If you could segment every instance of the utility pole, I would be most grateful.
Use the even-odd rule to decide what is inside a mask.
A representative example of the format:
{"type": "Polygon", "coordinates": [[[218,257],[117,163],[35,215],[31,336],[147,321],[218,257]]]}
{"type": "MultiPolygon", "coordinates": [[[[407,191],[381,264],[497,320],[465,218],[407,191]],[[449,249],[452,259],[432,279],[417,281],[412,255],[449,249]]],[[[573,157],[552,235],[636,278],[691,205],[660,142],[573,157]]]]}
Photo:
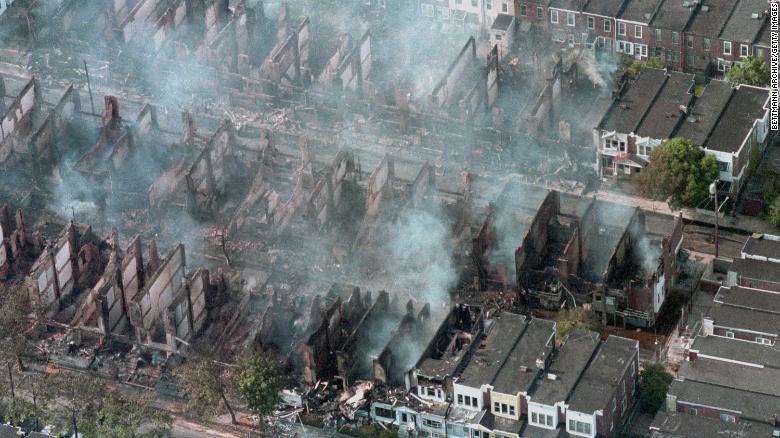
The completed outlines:
{"type": "Polygon", "coordinates": [[[719,254],[719,205],[718,196],[717,179],[714,182],[710,184],[709,189],[710,195],[714,196],[715,208],[715,257],[718,258],[719,254]]]}
{"type": "Polygon", "coordinates": [[[84,65],[86,74],[88,89],[90,99],[92,114],[95,114],[95,108],[94,103],[89,74],[88,68],[86,60],[84,60],[84,65]]]}

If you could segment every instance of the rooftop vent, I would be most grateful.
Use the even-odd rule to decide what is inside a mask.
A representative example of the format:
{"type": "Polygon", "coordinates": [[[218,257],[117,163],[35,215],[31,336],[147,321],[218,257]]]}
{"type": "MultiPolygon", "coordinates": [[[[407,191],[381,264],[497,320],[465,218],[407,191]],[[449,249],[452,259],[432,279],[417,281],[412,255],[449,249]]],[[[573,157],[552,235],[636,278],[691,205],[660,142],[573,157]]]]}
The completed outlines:
{"type": "Polygon", "coordinates": [[[527,372],[528,372],[528,368],[525,366],[520,366],[520,371],[524,373],[527,372]]]}
{"type": "Polygon", "coordinates": [[[760,17],[759,13],[752,13],[751,16],[752,19],[758,19],[760,17]]]}
{"type": "Polygon", "coordinates": [[[686,8],[690,8],[692,5],[693,4],[689,1],[683,1],[682,5],[686,8]]]}
{"type": "Polygon", "coordinates": [[[774,430],[772,434],[773,437],[780,437],[780,430],[774,430]]]}
{"type": "Polygon", "coordinates": [[[709,6],[708,5],[704,5],[701,7],[701,11],[706,12],[710,11],[709,10],[709,6]]]}
{"type": "Polygon", "coordinates": [[[552,373],[548,373],[547,375],[547,379],[553,381],[554,381],[558,379],[558,376],[552,373]]]}

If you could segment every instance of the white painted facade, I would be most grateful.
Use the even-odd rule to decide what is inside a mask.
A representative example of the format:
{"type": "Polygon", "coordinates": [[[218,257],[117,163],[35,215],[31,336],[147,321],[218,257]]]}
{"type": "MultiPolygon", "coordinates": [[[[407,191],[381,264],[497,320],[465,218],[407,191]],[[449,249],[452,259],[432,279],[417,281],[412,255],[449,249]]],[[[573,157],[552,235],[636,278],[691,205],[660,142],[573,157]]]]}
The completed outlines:
{"type": "Polygon", "coordinates": [[[597,430],[596,413],[588,414],[569,410],[566,414],[566,430],[571,435],[590,438],[595,438],[597,430]]]}
{"type": "Polygon", "coordinates": [[[454,404],[458,407],[470,410],[479,411],[484,409],[483,391],[482,388],[476,388],[456,383],[454,385],[454,404]]]}
{"type": "Polygon", "coordinates": [[[529,401],[528,404],[528,423],[537,427],[552,430],[558,427],[558,409],[557,405],[551,406],[529,401]]]}

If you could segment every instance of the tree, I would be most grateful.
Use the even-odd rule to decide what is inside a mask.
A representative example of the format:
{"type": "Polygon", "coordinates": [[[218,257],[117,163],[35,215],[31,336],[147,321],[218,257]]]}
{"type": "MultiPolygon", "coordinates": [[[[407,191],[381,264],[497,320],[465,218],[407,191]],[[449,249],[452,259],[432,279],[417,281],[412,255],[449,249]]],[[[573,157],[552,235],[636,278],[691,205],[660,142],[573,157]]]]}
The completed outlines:
{"type": "Polygon", "coordinates": [[[86,436],[96,436],[98,413],[102,407],[104,388],[95,380],[66,372],[61,372],[50,377],[49,381],[54,395],[53,399],[60,409],[55,410],[59,418],[59,423],[64,427],[72,430],[72,434],[77,437],[80,432],[86,436]]]}
{"type": "Polygon", "coordinates": [[[149,438],[162,436],[171,427],[173,420],[171,416],[167,411],[155,408],[152,404],[153,399],[150,395],[128,394],[117,394],[107,399],[100,410],[99,415],[100,419],[98,427],[98,435],[119,438],[149,438]]]}
{"type": "Polygon", "coordinates": [[[668,389],[674,377],[666,371],[663,365],[659,363],[645,363],[643,369],[640,374],[640,405],[643,411],[650,413],[656,413],[665,401],[668,389]]]}
{"type": "Polygon", "coordinates": [[[11,396],[15,397],[15,392],[12,368],[15,362],[19,369],[23,370],[22,356],[25,352],[27,345],[27,341],[24,334],[28,324],[29,298],[22,287],[0,284],[0,361],[7,369],[11,396]]]}
{"type": "Polygon", "coordinates": [[[637,188],[642,195],[655,199],[668,199],[671,207],[676,208],[683,206],[697,206],[709,196],[709,185],[718,178],[719,173],[718,164],[713,157],[706,155],[689,140],[680,138],[674,138],[666,141],[653,149],[650,155],[650,163],[639,175],[636,180],[637,188]]]}
{"type": "Polygon", "coordinates": [[[229,373],[212,361],[200,358],[194,358],[178,368],[175,373],[188,399],[186,406],[187,413],[203,418],[213,417],[221,413],[220,404],[229,412],[233,424],[237,424],[236,415],[228,400],[228,392],[231,387],[231,377],[229,373]]]}
{"type": "Polygon", "coordinates": [[[249,409],[260,415],[267,415],[272,412],[278,401],[280,386],[280,377],[276,364],[271,360],[258,354],[252,354],[244,357],[240,360],[235,380],[236,389],[240,397],[247,405],[249,409]]]}
{"type": "Polygon", "coordinates": [[[765,87],[769,85],[770,79],[770,73],[764,60],[753,56],[749,56],[744,59],[741,65],[734,65],[727,74],[727,79],[734,84],[743,84],[761,87],[765,87]]]}
{"type": "Polygon", "coordinates": [[[774,198],[774,199],[769,206],[767,214],[767,220],[776,227],[780,228],[780,194],[774,198]]]}
{"type": "Polygon", "coordinates": [[[561,342],[574,330],[579,328],[598,331],[601,327],[595,313],[580,307],[572,309],[564,309],[560,310],[556,319],[556,336],[561,342]]]}

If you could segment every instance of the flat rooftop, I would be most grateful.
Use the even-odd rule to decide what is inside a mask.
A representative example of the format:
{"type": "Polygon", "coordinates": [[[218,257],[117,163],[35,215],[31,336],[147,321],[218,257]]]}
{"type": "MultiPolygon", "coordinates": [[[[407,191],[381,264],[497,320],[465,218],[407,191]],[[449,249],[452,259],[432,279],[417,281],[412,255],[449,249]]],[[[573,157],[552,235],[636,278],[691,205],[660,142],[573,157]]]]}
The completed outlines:
{"type": "Polygon", "coordinates": [[[527,393],[537,377],[539,371],[536,365],[536,358],[546,358],[551,352],[555,327],[555,321],[535,318],[529,322],[523,335],[510,354],[506,362],[500,370],[493,383],[493,391],[513,395],[523,392],[527,393]]]}
{"type": "Polygon", "coordinates": [[[681,32],[684,31],[694,14],[695,7],[692,0],[664,0],[661,6],[650,24],[653,27],[681,32]]]}
{"type": "Polygon", "coordinates": [[[720,115],[730,100],[733,90],[732,85],[726,81],[712,80],[705,86],[702,96],[697,99],[686,120],[681,126],[677,134],[678,136],[689,139],[697,146],[704,146],[707,142],[713,130],[720,120],[720,115]]]}
{"type": "Polygon", "coordinates": [[[566,401],[577,383],[599,344],[599,337],[598,333],[586,330],[578,329],[571,333],[565,343],[559,349],[550,366],[548,374],[542,377],[531,395],[531,401],[551,406],[557,402],[566,401]],[[553,381],[549,375],[555,376],[553,381]]]}
{"type": "Polygon", "coordinates": [[[714,298],[714,302],[728,306],[757,311],[776,314],[780,314],[780,293],[738,286],[720,287],[714,298]]]}
{"type": "Polygon", "coordinates": [[[685,379],[686,380],[674,380],[670,386],[668,393],[677,397],[678,402],[684,402],[707,406],[711,406],[736,411],[748,419],[758,421],[766,421],[776,415],[780,415],[780,397],[761,394],[685,379]]]}
{"type": "Polygon", "coordinates": [[[774,313],[760,311],[725,305],[715,304],[709,310],[708,315],[714,322],[716,326],[726,327],[741,330],[749,330],[755,332],[757,337],[761,333],[771,335],[780,335],[780,316],[774,313]]]}
{"type": "Polygon", "coordinates": [[[656,139],[665,139],[673,137],[686,115],[681,109],[682,106],[688,108],[693,99],[694,76],[690,74],[670,71],[667,73],[668,79],[653,103],[636,133],[641,136],[656,139]]]}
{"type": "MultiPolygon", "coordinates": [[[[766,20],[766,16],[762,13],[768,8],[767,0],[738,0],[738,1],[725,27],[721,33],[720,38],[727,41],[732,41],[752,44],[758,36],[766,20]]],[[[738,47],[734,47],[733,50],[738,50],[738,47]]]]}
{"type": "Polygon", "coordinates": [[[713,39],[717,39],[725,26],[732,11],[737,3],[733,0],[704,0],[698,12],[693,18],[686,32],[686,33],[713,39]]]}
{"type": "Polygon", "coordinates": [[[474,340],[481,343],[456,383],[466,386],[478,388],[482,385],[492,383],[512,350],[518,342],[526,329],[528,322],[524,315],[502,312],[494,317],[487,335],[484,340],[474,340]]]}
{"type": "Polygon", "coordinates": [[[621,133],[629,133],[636,132],[644,116],[652,105],[655,97],[660,91],[668,78],[663,70],[647,68],[643,70],[638,78],[630,84],[618,101],[614,103],[605,116],[600,125],[603,130],[621,133]]]}
{"type": "Polygon", "coordinates": [[[632,361],[634,356],[638,354],[638,341],[611,335],[599,348],[594,358],[574,390],[569,400],[569,409],[583,413],[592,413],[607,406],[615,391],[620,380],[632,361]]]}
{"type": "Polygon", "coordinates": [[[640,23],[649,24],[653,18],[662,1],[663,0],[628,0],[624,8],[622,13],[618,18],[621,20],[625,20],[640,23]]]}
{"type": "Polygon", "coordinates": [[[726,422],[707,417],[690,415],[686,413],[659,411],[650,427],[652,431],[651,438],[700,438],[723,437],[771,437],[774,428],[766,424],[743,421],[736,423],[726,422]]]}
{"type": "Polygon", "coordinates": [[[748,392],[776,397],[780,392],[780,370],[771,368],[758,368],[699,357],[695,362],[684,361],[677,375],[682,376],[687,380],[695,381],[739,390],[748,392]]]}
{"type": "Polygon", "coordinates": [[[747,362],[765,366],[767,367],[780,369],[780,352],[771,346],[750,342],[716,336],[697,336],[692,344],[691,349],[699,352],[699,355],[705,355],[729,360],[747,362]]]}
{"type": "Polygon", "coordinates": [[[752,128],[755,120],[763,118],[766,111],[765,106],[770,90],[742,85],[735,90],[727,106],[704,147],[710,150],[731,153],[737,152],[752,128]]]}
{"type": "Polygon", "coordinates": [[[777,264],[770,262],[751,259],[735,259],[732,263],[730,270],[735,272],[742,277],[753,279],[758,279],[775,283],[780,283],[780,269],[777,269],[777,264]]]}
{"type": "Polygon", "coordinates": [[[776,236],[759,235],[760,237],[751,236],[746,242],[742,251],[744,254],[763,257],[780,260],[780,237],[776,236]]]}

